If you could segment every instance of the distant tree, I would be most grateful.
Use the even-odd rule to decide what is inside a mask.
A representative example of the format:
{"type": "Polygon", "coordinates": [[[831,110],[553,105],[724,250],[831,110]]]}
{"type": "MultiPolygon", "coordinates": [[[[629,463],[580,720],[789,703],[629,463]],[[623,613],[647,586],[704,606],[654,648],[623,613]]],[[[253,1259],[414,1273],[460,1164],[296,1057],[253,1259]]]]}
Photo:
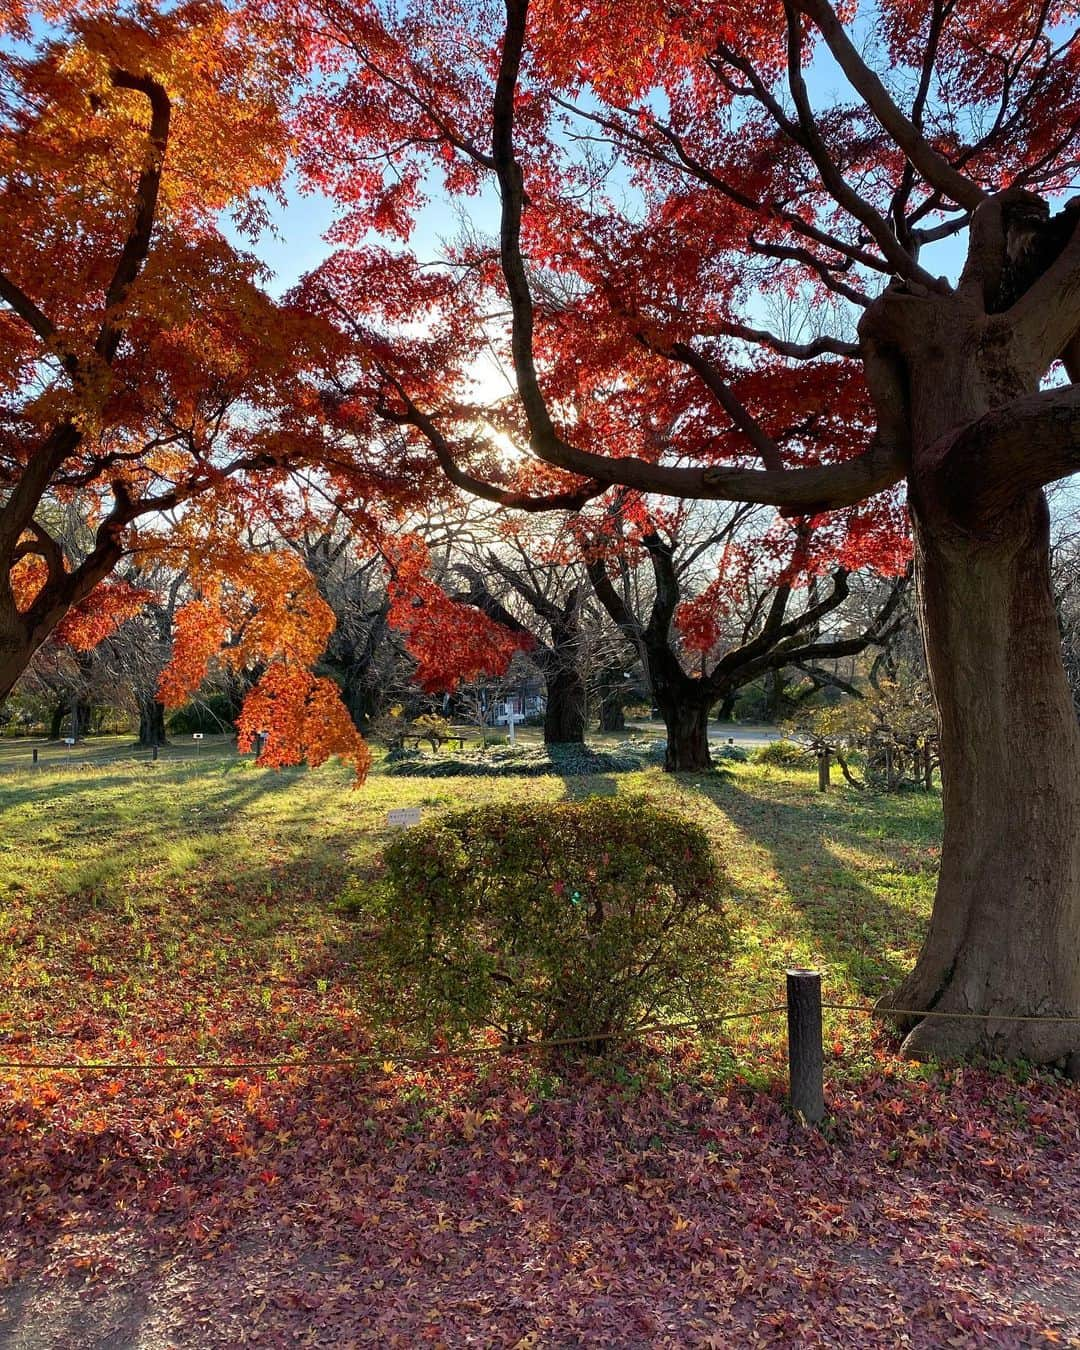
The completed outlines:
{"type": "MultiPolygon", "coordinates": [[[[646,512],[630,519],[624,510],[609,510],[605,518],[608,529],[586,568],[600,602],[645,664],[652,696],[667,727],[666,770],[699,772],[712,766],[707,725],[711,709],[760,677],[792,667],[818,672],[821,662],[860,653],[888,632],[902,589],[895,583],[881,607],[861,630],[839,633],[835,618],[850,596],[849,571],[837,567],[825,578],[803,576],[803,562],[810,552],[803,531],[795,530],[788,544],[789,556],[770,572],[758,577],[757,584],[747,587],[746,572],[752,557],[739,542],[740,511],[724,514],[696,537],[689,531],[694,516],[683,511],[663,524],[646,512]],[[653,582],[647,606],[634,602],[630,579],[630,561],[638,552],[646,558],[653,582]],[[711,559],[717,575],[695,592],[688,585],[702,559],[711,559]],[[738,613],[749,594],[749,606],[738,613]]],[[[821,672],[819,682],[840,681],[821,672]]]]}
{"type": "Polygon", "coordinates": [[[546,690],[543,732],[545,744],[584,742],[587,718],[587,698],[582,621],[583,591],[587,582],[580,567],[535,559],[520,534],[497,548],[486,549],[474,561],[458,561],[453,570],[466,582],[460,597],[521,638],[525,654],[542,674],[546,690]]]}

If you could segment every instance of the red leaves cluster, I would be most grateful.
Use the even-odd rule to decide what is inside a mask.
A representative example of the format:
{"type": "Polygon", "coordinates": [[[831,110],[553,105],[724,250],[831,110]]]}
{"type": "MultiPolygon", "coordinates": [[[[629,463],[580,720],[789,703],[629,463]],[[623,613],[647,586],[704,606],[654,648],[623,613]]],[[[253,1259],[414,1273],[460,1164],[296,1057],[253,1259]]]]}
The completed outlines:
{"type": "Polygon", "coordinates": [[[433,692],[454,689],[460,682],[504,673],[513,657],[527,640],[498,624],[473,607],[454,600],[428,576],[429,558],[425,544],[416,536],[404,536],[386,546],[390,574],[388,586],[391,599],[389,623],[405,635],[407,649],[417,662],[416,678],[423,689],[433,692]]]}

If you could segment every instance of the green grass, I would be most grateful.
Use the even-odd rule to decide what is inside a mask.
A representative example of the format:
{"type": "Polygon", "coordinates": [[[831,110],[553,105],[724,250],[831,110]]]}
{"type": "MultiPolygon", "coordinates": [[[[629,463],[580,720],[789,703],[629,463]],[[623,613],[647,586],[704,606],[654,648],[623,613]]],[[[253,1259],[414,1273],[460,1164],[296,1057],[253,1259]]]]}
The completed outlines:
{"type": "MultiPolygon", "coordinates": [[[[656,770],[589,778],[483,779],[389,779],[377,767],[364,787],[355,790],[341,766],[273,772],[238,757],[227,743],[205,742],[202,752],[174,751],[155,764],[111,746],[95,764],[9,768],[0,778],[0,1034],[49,1052],[101,1057],[161,1053],[171,1058],[282,1055],[351,1049],[380,1039],[368,1016],[364,914],[337,904],[348,879],[368,875],[387,836],[386,813],[392,806],[459,807],[510,798],[540,802],[598,792],[644,792],[701,820],[714,840],[730,881],[736,935],[729,996],[722,1011],[780,1002],[786,966],[807,965],[823,969],[827,998],[864,1003],[881,993],[913,960],[929,911],[939,848],[941,803],[936,793],[882,799],[840,787],[822,797],[814,775],[736,764],[730,773],[673,779],[656,770]]],[[[733,1023],[718,1038],[717,1061],[752,1073],[755,1062],[773,1060],[782,1041],[782,1018],[733,1023]]],[[[853,1066],[883,1051],[870,1019],[835,1013],[828,1032],[853,1066]]]]}

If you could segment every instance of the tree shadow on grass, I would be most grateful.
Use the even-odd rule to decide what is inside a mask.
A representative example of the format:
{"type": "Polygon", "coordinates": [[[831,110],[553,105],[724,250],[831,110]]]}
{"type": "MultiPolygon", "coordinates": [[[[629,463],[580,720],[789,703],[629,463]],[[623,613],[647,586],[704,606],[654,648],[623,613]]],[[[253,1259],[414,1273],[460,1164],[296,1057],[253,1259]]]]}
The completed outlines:
{"type": "Polygon", "coordinates": [[[616,796],[619,791],[619,785],[615,776],[608,774],[560,774],[566,799],[576,801],[595,796],[616,796]]]}
{"type": "Polygon", "coordinates": [[[333,832],[311,832],[301,840],[292,838],[293,852],[272,849],[266,830],[244,828],[246,812],[257,814],[261,802],[286,793],[293,784],[290,776],[261,772],[241,776],[216,775],[206,783],[206,794],[193,801],[189,794],[170,792],[167,784],[147,784],[147,794],[132,793],[130,779],[96,778],[93,784],[62,784],[60,794],[48,791],[23,798],[24,816],[13,824],[14,849],[5,857],[4,884],[8,893],[21,893],[33,902],[49,903],[62,897],[66,922],[132,905],[153,912],[177,900],[185,912],[198,910],[210,893],[220,907],[232,908],[225,896],[250,896],[252,905],[265,907],[268,898],[296,893],[309,903],[332,887],[339,891],[356,833],[346,816],[333,832]],[[163,789],[159,799],[146,801],[156,785],[163,789]]]}
{"type": "MultiPolygon", "coordinates": [[[[685,774],[679,783],[707,797],[741,832],[768,853],[790,901],[804,919],[811,942],[832,965],[839,967],[864,995],[876,996],[906,973],[907,963],[894,953],[908,949],[926,922],[915,903],[909,908],[888,898],[868,883],[853,861],[845,860],[841,851],[848,848],[878,854],[890,879],[905,869],[882,852],[882,841],[862,833],[851,817],[851,803],[838,797],[805,805],[752,796],[735,779],[685,774]]],[[[741,907],[761,905],[761,896],[744,896],[741,907]]],[[[761,917],[775,926],[776,916],[762,912],[761,917]]],[[[918,886],[915,873],[908,869],[912,889],[918,886]]]]}

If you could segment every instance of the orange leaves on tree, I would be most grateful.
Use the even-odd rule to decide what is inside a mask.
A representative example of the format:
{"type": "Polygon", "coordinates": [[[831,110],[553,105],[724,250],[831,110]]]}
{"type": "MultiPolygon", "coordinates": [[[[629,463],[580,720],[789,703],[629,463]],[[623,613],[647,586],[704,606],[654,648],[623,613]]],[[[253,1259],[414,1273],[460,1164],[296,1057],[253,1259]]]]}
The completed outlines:
{"type": "Polygon", "coordinates": [[[87,598],[70,610],[53,631],[53,639],[82,651],[92,650],[113,633],[122,624],[139,613],[152,597],[151,592],[122,581],[100,583],[87,598]]]}
{"type": "Polygon", "coordinates": [[[287,551],[249,552],[225,537],[195,569],[195,579],[203,584],[204,596],[179,610],[174,621],[173,658],[159,680],[158,695],[169,706],[179,705],[201,685],[213,663],[238,671],[266,665],[265,672],[247,695],[238,722],[242,749],[251,749],[256,731],[268,733],[258,762],[276,767],[305,761],[314,766],[335,754],[355,767],[359,780],[364,776],[371,758],[331,680],[315,677],[309,669],[321,655],[336,623],[334,613],[318,593],[314,580],[295,554],[287,551]]]}
{"type": "Polygon", "coordinates": [[[167,707],[179,707],[200,685],[206,677],[211,662],[223,647],[228,630],[228,621],[218,605],[209,600],[198,600],[181,607],[175,614],[173,622],[173,648],[171,660],[159,678],[157,694],[167,707]]]}
{"type": "Polygon", "coordinates": [[[417,536],[404,536],[384,546],[391,575],[388,586],[391,602],[389,624],[405,635],[406,647],[418,664],[416,679],[427,692],[453,690],[460,682],[505,672],[516,651],[522,649],[524,640],[471,606],[454,601],[428,574],[430,560],[426,546],[417,536]]]}
{"type": "Polygon", "coordinates": [[[316,677],[305,669],[276,662],[270,666],[246,698],[237,723],[240,751],[253,749],[256,734],[263,732],[267,738],[258,763],[277,768],[303,760],[312,766],[322,765],[332,754],[353,765],[359,781],[363,779],[370,765],[370,752],[358,733],[341,700],[338,688],[331,679],[316,677]]]}

